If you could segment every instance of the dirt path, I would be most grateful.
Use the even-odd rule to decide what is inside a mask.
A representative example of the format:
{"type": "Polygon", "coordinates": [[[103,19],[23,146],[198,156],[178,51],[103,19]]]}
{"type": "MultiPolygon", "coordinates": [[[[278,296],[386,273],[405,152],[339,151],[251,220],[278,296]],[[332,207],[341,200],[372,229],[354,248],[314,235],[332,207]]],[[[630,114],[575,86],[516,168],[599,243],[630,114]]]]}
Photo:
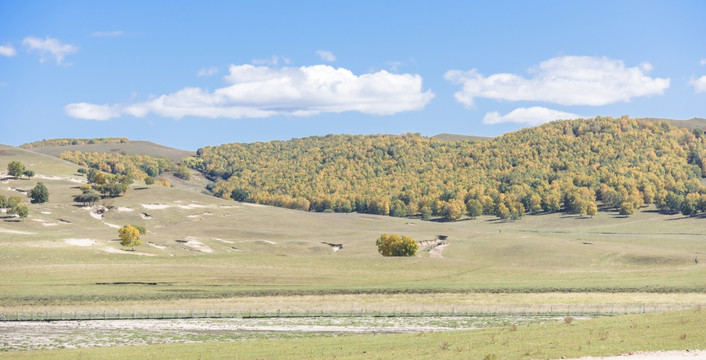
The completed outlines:
{"type": "Polygon", "coordinates": [[[683,351],[672,351],[650,352],[639,352],[611,357],[586,357],[573,360],[681,360],[690,359],[688,360],[706,359],[706,350],[687,350],[683,351]]]}

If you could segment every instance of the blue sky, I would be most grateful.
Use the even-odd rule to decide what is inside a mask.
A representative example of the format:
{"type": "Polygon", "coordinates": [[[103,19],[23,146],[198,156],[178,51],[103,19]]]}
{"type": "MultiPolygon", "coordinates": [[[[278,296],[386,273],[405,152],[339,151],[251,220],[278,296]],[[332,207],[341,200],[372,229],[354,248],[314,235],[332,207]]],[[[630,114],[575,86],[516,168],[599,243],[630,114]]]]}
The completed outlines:
{"type": "Polygon", "coordinates": [[[0,1],[0,143],[15,145],[45,138],[126,136],[186,149],[232,142],[251,142],[329,134],[418,133],[431,136],[440,132],[492,136],[559,118],[601,115],[687,119],[706,115],[706,1],[387,1],[148,1],[0,1]]]}

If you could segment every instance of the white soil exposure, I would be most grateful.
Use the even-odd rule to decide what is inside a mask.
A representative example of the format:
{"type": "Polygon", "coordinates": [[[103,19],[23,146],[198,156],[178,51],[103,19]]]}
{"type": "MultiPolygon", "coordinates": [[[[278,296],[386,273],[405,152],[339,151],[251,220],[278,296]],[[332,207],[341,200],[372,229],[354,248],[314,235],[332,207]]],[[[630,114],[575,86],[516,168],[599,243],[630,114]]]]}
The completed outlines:
{"type": "Polygon", "coordinates": [[[92,246],[97,244],[97,241],[92,239],[88,239],[68,238],[70,239],[65,239],[64,242],[70,245],[85,247],[92,246]]]}
{"type": "Polygon", "coordinates": [[[134,211],[134,209],[126,207],[118,207],[117,210],[119,212],[130,212],[134,211]]]}
{"type": "Polygon", "coordinates": [[[187,237],[185,238],[186,242],[179,242],[184,245],[189,247],[195,250],[206,253],[211,253],[215,252],[211,248],[199,241],[192,237],[187,237]]]}
{"type": "Polygon", "coordinates": [[[110,253],[121,254],[135,255],[142,256],[155,256],[154,254],[142,253],[134,251],[126,251],[113,248],[109,247],[103,247],[102,250],[110,253]]]}
{"type": "Polygon", "coordinates": [[[38,174],[37,173],[34,177],[39,179],[48,180],[63,180],[64,178],[57,176],[49,176],[38,174]]]}
{"type": "Polygon", "coordinates": [[[218,238],[212,238],[212,240],[213,240],[229,244],[234,244],[234,241],[225,240],[218,238]]]}
{"type": "Polygon", "coordinates": [[[166,209],[171,207],[170,205],[160,204],[142,204],[140,205],[146,209],[153,210],[159,210],[166,209]]]}
{"type": "Polygon", "coordinates": [[[101,207],[96,208],[88,207],[84,207],[84,209],[88,209],[89,211],[90,216],[97,220],[102,220],[104,212],[106,211],[105,208],[101,207]]]}
{"type": "Polygon", "coordinates": [[[140,215],[142,219],[146,220],[150,219],[154,219],[152,218],[154,217],[146,213],[141,213],[140,215]]]}
{"type": "Polygon", "coordinates": [[[11,191],[15,191],[26,195],[28,192],[27,190],[23,190],[16,188],[12,187],[8,187],[7,190],[11,191]]]}
{"type": "Polygon", "coordinates": [[[113,224],[105,222],[102,222],[106,225],[112,228],[116,229],[120,229],[121,227],[118,225],[113,224]]]}
{"type": "Polygon", "coordinates": [[[35,233],[23,231],[6,229],[0,228],[0,233],[12,234],[21,235],[34,235],[35,233]]]}
{"type": "Polygon", "coordinates": [[[45,215],[49,215],[52,213],[49,211],[42,211],[40,213],[45,215]]]}
{"type": "Polygon", "coordinates": [[[251,203],[241,203],[244,205],[254,207],[264,207],[264,205],[251,203]]]}
{"type": "Polygon", "coordinates": [[[38,222],[42,223],[43,226],[56,226],[57,224],[58,223],[52,222],[48,222],[44,220],[40,219],[32,219],[32,221],[38,222]]]}
{"type": "Polygon", "coordinates": [[[436,246],[429,251],[431,257],[436,258],[443,258],[443,253],[444,249],[449,245],[447,244],[444,244],[436,246]]]}
{"type": "Polygon", "coordinates": [[[147,245],[151,246],[158,249],[163,250],[167,248],[166,246],[163,246],[155,244],[151,242],[148,242],[147,245]]]}
{"type": "Polygon", "coordinates": [[[287,334],[323,333],[336,334],[391,333],[412,333],[445,331],[489,327],[485,319],[425,317],[405,318],[346,317],[334,318],[224,318],[149,320],[94,320],[72,321],[0,321],[0,342],[6,350],[20,350],[89,347],[100,346],[121,346],[142,345],[148,343],[178,343],[208,341],[229,341],[268,337],[276,338],[287,334]]]}
{"type": "Polygon", "coordinates": [[[188,205],[179,205],[179,208],[184,209],[189,209],[202,208],[206,207],[206,206],[198,204],[190,204],[188,205]]]}
{"type": "Polygon", "coordinates": [[[272,245],[275,245],[276,243],[276,242],[268,240],[259,240],[256,242],[260,242],[272,245]]]}

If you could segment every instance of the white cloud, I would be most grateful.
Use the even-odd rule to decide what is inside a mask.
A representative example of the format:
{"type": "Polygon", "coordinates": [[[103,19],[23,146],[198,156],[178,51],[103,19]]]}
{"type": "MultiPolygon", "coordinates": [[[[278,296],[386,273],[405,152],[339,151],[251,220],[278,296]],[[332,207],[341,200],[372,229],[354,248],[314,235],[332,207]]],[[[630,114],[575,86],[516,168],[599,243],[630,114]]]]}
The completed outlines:
{"type": "Polygon", "coordinates": [[[271,58],[267,59],[253,59],[251,60],[252,64],[256,65],[275,66],[280,64],[280,62],[285,65],[287,65],[291,63],[291,59],[284,57],[276,55],[273,55],[271,58]]]}
{"type": "Polygon", "coordinates": [[[117,31],[98,32],[94,32],[90,35],[96,37],[117,37],[122,36],[127,34],[122,30],[119,30],[117,31]]]}
{"type": "Polygon", "coordinates": [[[516,123],[522,123],[532,125],[537,125],[556,120],[569,120],[571,119],[586,118],[580,115],[554,110],[542,107],[534,106],[536,107],[524,108],[518,108],[505,115],[501,115],[497,112],[490,112],[485,115],[483,119],[483,124],[516,123]]]}
{"type": "Polygon", "coordinates": [[[10,44],[9,43],[5,45],[0,45],[0,56],[12,57],[16,55],[16,51],[14,47],[10,44]]]}
{"type": "Polygon", "coordinates": [[[561,56],[542,62],[529,72],[533,75],[530,79],[516,74],[504,73],[495,74],[485,77],[474,69],[469,71],[450,70],[445,75],[445,79],[462,85],[463,89],[455,94],[456,100],[468,106],[474,106],[474,99],[478,97],[510,101],[542,101],[565,105],[586,105],[599,106],[622,101],[626,102],[635,97],[661,94],[670,86],[670,78],[651,78],[646,75],[652,68],[649,63],[644,63],[636,67],[626,68],[622,61],[603,58],[580,56],[561,56]]]}
{"type": "Polygon", "coordinates": [[[322,60],[329,62],[333,62],[336,60],[336,56],[330,51],[326,50],[317,50],[316,53],[322,60]]]}
{"type": "Polygon", "coordinates": [[[200,69],[197,73],[197,76],[202,77],[209,77],[214,75],[218,73],[219,72],[219,68],[214,66],[213,67],[205,68],[200,69]]]}
{"type": "Polygon", "coordinates": [[[336,113],[354,111],[366,114],[385,115],[422,109],[435,95],[429,90],[423,92],[421,76],[410,74],[393,74],[383,71],[359,75],[353,74],[350,70],[323,65],[276,68],[248,65],[232,65],[225,79],[231,85],[211,91],[191,87],[144,102],[131,104],[102,105],[85,103],[68,104],[64,109],[69,116],[85,119],[104,120],[126,114],[142,118],[150,113],[165,117],[178,118],[189,116],[213,118],[260,118],[278,115],[307,116],[322,113],[336,113]]]}
{"type": "Polygon", "coordinates": [[[81,103],[68,104],[65,108],[66,113],[70,116],[75,118],[93,120],[108,120],[120,116],[121,111],[120,106],[112,106],[107,104],[103,105],[92,104],[83,102],[81,103]]]}
{"type": "Polygon", "coordinates": [[[696,93],[701,93],[706,92],[706,76],[701,76],[700,78],[694,79],[691,80],[691,84],[694,88],[696,93]]]}
{"type": "Polygon", "coordinates": [[[23,45],[30,51],[37,51],[40,55],[40,62],[45,62],[48,57],[54,57],[57,63],[58,64],[62,64],[64,57],[69,54],[77,52],[78,48],[73,45],[61,43],[58,39],[50,38],[42,39],[34,37],[26,37],[23,41],[23,45]]]}

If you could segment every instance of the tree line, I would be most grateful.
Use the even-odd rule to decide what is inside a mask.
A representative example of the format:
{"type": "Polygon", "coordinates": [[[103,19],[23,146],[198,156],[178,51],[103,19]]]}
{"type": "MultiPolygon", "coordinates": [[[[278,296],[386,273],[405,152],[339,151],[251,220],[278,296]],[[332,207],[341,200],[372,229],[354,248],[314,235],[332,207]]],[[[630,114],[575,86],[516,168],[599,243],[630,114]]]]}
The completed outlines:
{"type": "Polygon", "coordinates": [[[68,138],[46,139],[29,143],[24,144],[19,147],[29,149],[37,147],[52,146],[86,145],[94,144],[109,143],[129,143],[129,139],[125,137],[110,137],[106,138],[68,138]]]}
{"type": "Polygon", "coordinates": [[[185,164],[203,173],[216,182],[208,188],[219,197],[309,211],[357,212],[397,216],[417,215],[427,219],[437,215],[452,221],[464,216],[494,215],[502,219],[516,219],[529,214],[563,211],[592,217],[601,207],[628,216],[644,205],[655,204],[662,212],[695,215],[706,212],[706,189],[700,181],[706,175],[706,139],[703,129],[689,130],[673,126],[669,123],[627,118],[596,117],[591,119],[552,122],[536,127],[521,130],[488,140],[442,142],[416,134],[355,136],[338,135],[246,144],[236,143],[200,148],[196,157],[184,159],[185,164]]]}

